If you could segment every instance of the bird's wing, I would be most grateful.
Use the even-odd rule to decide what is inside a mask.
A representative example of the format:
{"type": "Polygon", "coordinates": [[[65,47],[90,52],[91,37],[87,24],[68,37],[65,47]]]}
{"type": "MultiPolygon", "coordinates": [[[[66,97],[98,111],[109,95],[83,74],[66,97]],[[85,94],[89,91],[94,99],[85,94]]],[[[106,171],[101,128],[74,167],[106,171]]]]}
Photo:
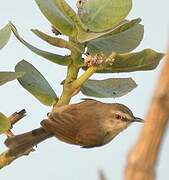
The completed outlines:
{"type": "Polygon", "coordinates": [[[63,112],[63,114],[68,115],[70,115],[72,118],[71,125],[72,123],[74,127],[76,127],[76,136],[74,140],[74,144],[77,144],[87,148],[92,147],[94,147],[102,145],[105,142],[103,142],[105,134],[105,133],[101,126],[100,128],[100,123],[99,119],[101,115],[100,112],[100,106],[98,106],[103,104],[95,100],[89,99],[91,100],[86,100],[77,104],[74,104],[72,105],[63,112]]]}
{"type": "Polygon", "coordinates": [[[57,114],[56,113],[54,117],[51,117],[47,120],[43,120],[41,123],[42,126],[47,130],[52,133],[59,139],[67,143],[72,144],[76,144],[75,141],[76,136],[78,131],[76,123],[70,114],[63,114],[61,115],[57,114]]]}

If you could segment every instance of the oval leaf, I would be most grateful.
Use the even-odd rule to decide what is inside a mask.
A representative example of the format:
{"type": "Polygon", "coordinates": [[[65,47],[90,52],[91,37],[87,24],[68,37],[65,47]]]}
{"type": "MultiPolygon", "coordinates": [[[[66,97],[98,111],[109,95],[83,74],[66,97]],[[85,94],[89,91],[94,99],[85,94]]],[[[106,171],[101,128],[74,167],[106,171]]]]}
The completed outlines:
{"type": "Polygon", "coordinates": [[[164,54],[163,53],[159,53],[151,49],[146,49],[144,50],[139,52],[133,53],[120,54],[116,54],[114,58],[112,63],[107,63],[105,66],[98,68],[98,73],[110,73],[125,72],[142,71],[151,70],[155,69],[158,65],[160,61],[164,56],[164,54]]]}
{"type": "Polygon", "coordinates": [[[7,43],[10,37],[11,33],[10,24],[8,24],[0,30],[0,49],[2,49],[7,43]]]}
{"type": "Polygon", "coordinates": [[[138,23],[142,20],[138,19],[136,19],[131,21],[130,21],[123,24],[116,29],[116,30],[109,34],[96,39],[91,41],[87,44],[88,50],[86,51],[90,54],[95,54],[101,52],[102,52],[107,55],[111,55],[109,54],[113,51],[117,53],[124,53],[129,52],[136,48],[140,43],[143,38],[144,32],[144,26],[138,23]]]}
{"type": "Polygon", "coordinates": [[[63,56],[56,54],[41,50],[33,46],[27,42],[22,38],[21,37],[18,32],[16,28],[13,24],[9,24],[11,25],[11,28],[14,34],[18,40],[30,50],[36,54],[42,57],[43,57],[48,60],[54,63],[61,65],[68,65],[69,63],[69,56],[63,56]]]}
{"type": "Polygon", "coordinates": [[[79,52],[82,53],[84,52],[83,48],[81,48],[77,45],[74,43],[72,43],[62,39],[48,35],[36,29],[31,29],[32,32],[40,38],[45,41],[51,45],[62,48],[66,48],[70,50],[74,50],[79,52]]]}
{"type": "Polygon", "coordinates": [[[15,68],[15,71],[18,72],[25,72],[25,75],[20,78],[18,78],[19,83],[28,91],[42,103],[42,104],[50,106],[54,104],[58,99],[55,93],[47,81],[39,71],[31,64],[24,60],[23,60],[17,64],[15,68]]]}
{"type": "Polygon", "coordinates": [[[89,30],[96,32],[99,32],[107,30],[111,28],[119,23],[127,16],[131,9],[132,5],[132,0],[89,0],[85,2],[79,1],[83,3],[82,4],[78,9],[78,13],[81,19],[85,26],[87,26],[89,30]]]}
{"type": "Polygon", "coordinates": [[[18,73],[14,72],[0,72],[0,86],[8,82],[16,79],[23,76],[25,74],[22,72],[16,72],[18,73]]]}
{"type": "Polygon", "coordinates": [[[53,1],[54,0],[35,0],[35,1],[39,7],[41,11],[44,15],[49,21],[57,30],[63,34],[70,36],[74,35],[73,34],[73,24],[71,20],[67,18],[64,14],[56,5],[53,1]]]}
{"type": "Polygon", "coordinates": [[[100,98],[112,98],[120,97],[125,95],[131,91],[135,88],[137,87],[137,85],[134,80],[131,79],[133,78],[108,78],[110,79],[100,80],[89,80],[86,82],[84,84],[81,89],[81,90],[84,95],[100,98]]]}
{"type": "Polygon", "coordinates": [[[78,42],[82,43],[90,41],[108,34],[112,33],[114,34],[119,33],[120,30],[121,32],[124,26],[121,25],[123,25],[128,21],[126,20],[125,20],[121,22],[116,26],[106,31],[100,32],[93,32],[88,29],[86,32],[83,28],[82,28],[79,26],[77,26],[77,36],[76,38],[78,42]]]}
{"type": "Polygon", "coordinates": [[[76,36],[78,42],[83,43],[97,38],[110,33],[114,30],[114,28],[110,30],[102,32],[96,32],[86,31],[80,27],[78,25],[77,27],[77,32],[78,30],[77,36],[77,38],[76,36]]]}
{"type": "Polygon", "coordinates": [[[0,113],[0,134],[4,133],[10,129],[11,128],[11,124],[9,120],[4,114],[0,113]]]}

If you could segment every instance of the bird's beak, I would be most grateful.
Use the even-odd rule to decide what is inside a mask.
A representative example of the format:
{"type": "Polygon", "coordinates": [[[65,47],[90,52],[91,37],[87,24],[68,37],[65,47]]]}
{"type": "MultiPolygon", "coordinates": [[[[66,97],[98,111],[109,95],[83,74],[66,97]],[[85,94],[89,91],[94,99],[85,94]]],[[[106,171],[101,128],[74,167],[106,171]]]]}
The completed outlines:
{"type": "Polygon", "coordinates": [[[134,121],[133,119],[134,122],[139,122],[144,123],[144,120],[138,117],[134,117],[134,121]]]}

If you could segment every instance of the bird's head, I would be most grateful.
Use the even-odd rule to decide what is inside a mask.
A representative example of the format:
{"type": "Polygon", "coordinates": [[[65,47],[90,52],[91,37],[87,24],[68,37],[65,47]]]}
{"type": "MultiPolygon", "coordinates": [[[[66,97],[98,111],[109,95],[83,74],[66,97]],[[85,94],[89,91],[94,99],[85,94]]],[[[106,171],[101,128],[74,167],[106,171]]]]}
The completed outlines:
{"type": "Polygon", "coordinates": [[[135,122],[139,122],[143,123],[145,121],[142,119],[134,116],[131,110],[126,106],[122,104],[121,104],[114,103],[110,105],[110,112],[109,117],[106,121],[105,126],[109,131],[112,137],[116,136],[119,133],[123,130],[127,128],[131,123],[135,122]]]}

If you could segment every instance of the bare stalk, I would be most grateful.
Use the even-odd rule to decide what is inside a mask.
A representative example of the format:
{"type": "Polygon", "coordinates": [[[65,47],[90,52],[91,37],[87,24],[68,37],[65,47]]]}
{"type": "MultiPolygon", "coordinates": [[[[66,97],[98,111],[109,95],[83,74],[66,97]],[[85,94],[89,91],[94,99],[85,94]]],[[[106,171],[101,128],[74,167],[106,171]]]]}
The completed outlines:
{"type": "Polygon", "coordinates": [[[24,109],[18,112],[13,113],[9,118],[10,121],[12,125],[13,125],[19,121],[24,117],[26,116],[26,112],[24,109]]]}
{"type": "MultiPolygon", "coordinates": [[[[8,156],[7,153],[9,151],[6,151],[1,154],[0,155],[0,169],[8,165],[13,161],[19,157],[20,156],[15,157],[11,156],[8,156]]],[[[22,118],[26,116],[26,112],[25,110],[21,110],[21,111],[13,113],[12,115],[8,117],[12,125],[12,127],[15,123],[19,122],[22,118]]],[[[14,135],[11,130],[9,130],[5,133],[7,136],[8,137],[12,136],[14,135]]],[[[24,155],[28,154],[28,152],[24,154],[24,155]]]]}

